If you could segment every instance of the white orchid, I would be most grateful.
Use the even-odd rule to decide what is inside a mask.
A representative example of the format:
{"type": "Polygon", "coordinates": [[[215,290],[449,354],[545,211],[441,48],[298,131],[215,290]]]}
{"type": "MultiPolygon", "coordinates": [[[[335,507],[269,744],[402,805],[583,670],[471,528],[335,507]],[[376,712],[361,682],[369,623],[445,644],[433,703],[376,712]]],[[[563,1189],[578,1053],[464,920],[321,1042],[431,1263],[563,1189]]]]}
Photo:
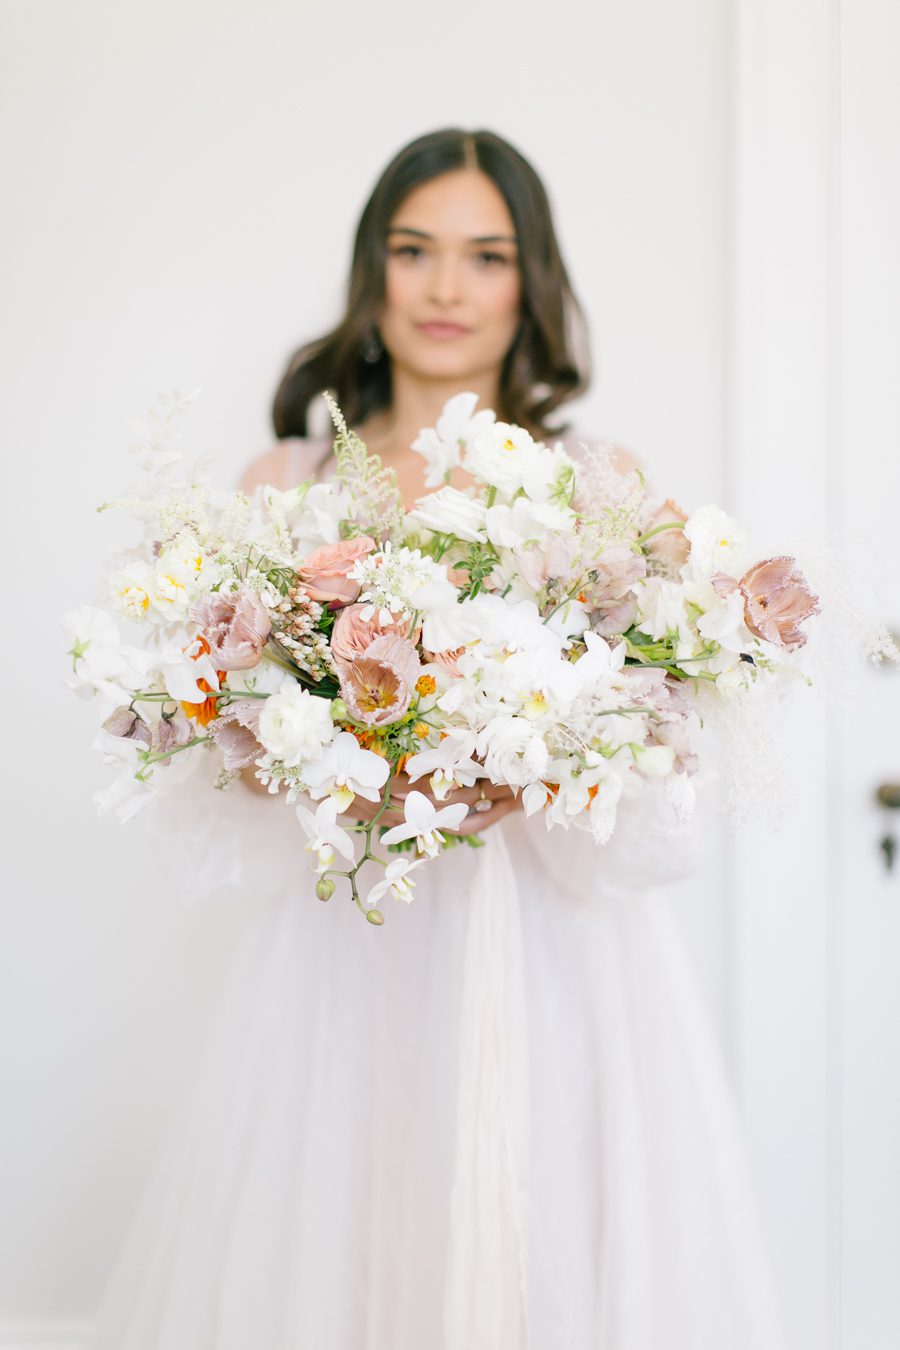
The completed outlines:
{"type": "Polygon", "coordinates": [[[447,400],[435,428],[424,428],[410,448],[422,456],[427,466],[425,484],[429,487],[436,487],[445,482],[450,472],[461,464],[461,453],[473,437],[495,421],[495,413],[488,408],[474,414],[479,395],[471,392],[464,392],[447,400]]]}
{"type": "Polygon", "coordinates": [[[473,785],[481,773],[481,766],[471,758],[475,745],[475,736],[466,730],[450,729],[437,746],[412,755],[406,764],[405,771],[411,781],[416,781],[426,774],[430,774],[430,786],[434,796],[442,802],[456,788],[469,787],[473,785]]]}
{"type": "Polygon", "coordinates": [[[303,776],[310,794],[316,800],[328,795],[335,799],[340,810],[346,810],[356,794],[377,803],[390,771],[388,763],[383,757],[361,747],[355,737],[350,732],[339,732],[324,753],[304,768],[303,776]]]}
{"type": "Polygon", "coordinates": [[[327,871],[334,861],[335,851],[351,863],[354,858],[354,843],[349,833],[335,823],[339,809],[338,803],[332,796],[321,801],[314,814],[299,802],[295,808],[298,820],[307,836],[306,850],[316,854],[318,861],[316,872],[321,873],[327,871]]]}
{"type": "Polygon", "coordinates": [[[396,899],[409,903],[412,901],[415,882],[409,879],[411,872],[424,865],[426,859],[396,858],[386,865],[384,877],[370,889],[365,902],[370,906],[377,904],[389,890],[396,899]]]}
{"type": "Polygon", "coordinates": [[[464,802],[437,809],[428,797],[417,791],[411,791],[405,799],[404,822],[387,831],[382,837],[382,842],[386,844],[396,843],[415,838],[417,853],[435,858],[445,840],[440,828],[455,830],[468,813],[468,807],[464,802]]]}

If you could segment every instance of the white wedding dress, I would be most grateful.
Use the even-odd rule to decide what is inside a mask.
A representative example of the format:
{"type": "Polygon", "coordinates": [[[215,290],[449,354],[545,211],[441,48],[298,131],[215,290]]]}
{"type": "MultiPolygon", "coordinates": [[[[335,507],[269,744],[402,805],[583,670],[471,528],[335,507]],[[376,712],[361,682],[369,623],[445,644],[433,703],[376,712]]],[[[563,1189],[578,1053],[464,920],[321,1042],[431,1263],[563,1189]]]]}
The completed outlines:
{"type": "Polygon", "coordinates": [[[691,868],[694,843],[657,793],[624,803],[614,839],[601,849],[581,831],[551,831],[517,813],[485,832],[485,848],[457,847],[424,868],[412,904],[384,901],[385,924],[373,928],[339,889],[329,903],[318,902],[300,828],[289,808],[238,787],[215,794],[194,778],[176,787],[171,807],[161,800],[157,829],[178,816],[177,794],[191,792],[192,830],[205,834],[209,892],[227,881],[252,893],[255,915],[202,1069],[169,1131],[103,1298],[92,1350],[784,1350],[779,1311],[733,1096],[665,889],[691,868]]]}

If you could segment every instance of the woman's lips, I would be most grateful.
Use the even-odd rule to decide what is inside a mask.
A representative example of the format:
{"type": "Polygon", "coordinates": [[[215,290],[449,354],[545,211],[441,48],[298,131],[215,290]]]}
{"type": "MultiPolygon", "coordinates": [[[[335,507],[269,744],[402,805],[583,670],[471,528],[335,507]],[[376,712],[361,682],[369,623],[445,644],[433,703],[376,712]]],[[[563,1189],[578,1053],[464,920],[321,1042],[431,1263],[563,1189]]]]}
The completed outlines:
{"type": "Polygon", "coordinates": [[[436,321],[430,321],[416,325],[419,331],[430,337],[443,340],[455,338],[468,334],[470,330],[464,326],[448,322],[436,321]]]}

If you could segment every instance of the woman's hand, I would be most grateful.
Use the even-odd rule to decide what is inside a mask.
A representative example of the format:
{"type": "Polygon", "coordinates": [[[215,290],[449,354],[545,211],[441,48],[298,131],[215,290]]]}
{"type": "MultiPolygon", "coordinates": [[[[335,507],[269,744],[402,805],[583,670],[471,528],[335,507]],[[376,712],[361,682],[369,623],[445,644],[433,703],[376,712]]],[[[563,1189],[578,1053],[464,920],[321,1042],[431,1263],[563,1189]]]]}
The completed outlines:
{"type": "MultiPolygon", "coordinates": [[[[521,796],[515,797],[508,787],[494,785],[484,779],[473,787],[455,790],[440,802],[429,789],[426,780],[413,783],[405,774],[399,774],[393,783],[391,790],[392,807],[379,818],[379,826],[391,827],[404,821],[403,803],[410,791],[419,791],[439,808],[463,801],[471,808],[456,830],[444,832],[460,835],[473,835],[497,823],[510,813],[521,808],[521,796]],[[474,803],[483,798],[491,802],[490,810],[474,811],[474,803]]],[[[345,814],[359,821],[370,821],[380,808],[380,802],[374,803],[357,796],[345,814]]]]}

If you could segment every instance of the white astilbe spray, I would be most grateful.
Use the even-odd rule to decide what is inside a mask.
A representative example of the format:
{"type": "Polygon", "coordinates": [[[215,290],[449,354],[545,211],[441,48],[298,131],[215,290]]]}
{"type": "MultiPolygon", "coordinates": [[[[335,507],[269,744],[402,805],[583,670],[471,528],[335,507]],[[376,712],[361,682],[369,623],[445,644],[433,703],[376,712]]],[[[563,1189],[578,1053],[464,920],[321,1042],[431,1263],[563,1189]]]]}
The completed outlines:
{"type": "Polygon", "coordinates": [[[744,822],[756,820],[775,827],[786,819],[789,802],[789,763],[784,748],[783,726],[788,702],[779,681],[760,678],[753,689],[739,698],[722,699],[713,689],[700,688],[696,703],[704,724],[704,738],[711,737],[719,751],[719,804],[734,831],[744,822]]]}
{"type": "Polygon", "coordinates": [[[613,520],[624,519],[641,527],[647,488],[644,474],[636,468],[623,473],[614,467],[613,460],[617,448],[613,442],[602,442],[583,446],[583,454],[578,458],[577,484],[573,506],[583,516],[603,519],[608,516],[613,520]]]}
{"type": "Polygon", "coordinates": [[[859,697],[858,675],[866,663],[900,665],[900,650],[884,619],[898,608],[896,579],[900,574],[900,550],[895,540],[875,541],[857,532],[838,549],[820,540],[797,541],[796,555],[810,585],[820,599],[821,613],[810,626],[810,650],[807,662],[812,681],[828,699],[844,707],[859,697]]]}
{"type": "Polygon", "coordinates": [[[349,429],[337,403],[326,390],[321,394],[327,405],[337,433],[334,443],[338,479],[347,491],[351,502],[351,521],[342,523],[342,534],[345,538],[351,532],[368,534],[380,540],[392,538],[399,530],[404,520],[405,513],[394,470],[385,468],[377,455],[370,454],[361,438],[349,429]]]}

